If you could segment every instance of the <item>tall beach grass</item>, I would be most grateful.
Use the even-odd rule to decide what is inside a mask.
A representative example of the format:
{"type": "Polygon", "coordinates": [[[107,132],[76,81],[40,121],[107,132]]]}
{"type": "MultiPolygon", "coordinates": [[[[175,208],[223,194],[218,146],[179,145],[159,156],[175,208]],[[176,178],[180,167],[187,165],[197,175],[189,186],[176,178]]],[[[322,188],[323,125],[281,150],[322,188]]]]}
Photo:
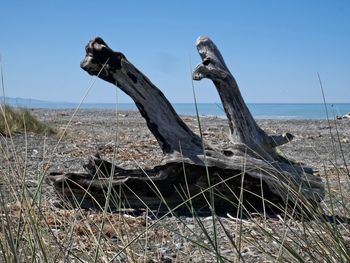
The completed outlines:
{"type": "MultiPolygon", "coordinates": [[[[40,195],[33,195],[38,190],[41,194],[44,180],[33,189],[26,181],[27,170],[17,163],[21,160],[10,144],[3,143],[10,138],[2,137],[1,154],[7,163],[2,165],[0,185],[0,213],[1,217],[0,250],[1,262],[143,262],[164,260],[160,252],[156,258],[151,251],[162,247],[152,247],[156,240],[165,247],[169,246],[167,236],[173,236],[177,241],[172,245],[187,244],[191,249],[186,256],[180,248],[171,260],[181,262],[190,258],[192,252],[203,256],[197,260],[204,262],[350,262],[350,236],[347,218],[350,214],[350,189],[349,175],[344,163],[336,165],[331,151],[327,152],[329,157],[323,160],[324,170],[323,174],[327,192],[326,198],[319,211],[315,211],[312,220],[306,217],[296,218],[291,209],[287,209],[274,217],[270,217],[263,213],[258,214],[251,211],[238,201],[238,214],[220,217],[213,213],[208,217],[199,217],[190,202],[194,197],[184,195],[183,205],[194,215],[190,218],[175,217],[176,212],[168,206],[168,213],[156,220],[145,203],[145,214],[138,216],[108,212],[107,206],[99,208],[103,213],[75,208],[59,209],[40,199],[40,195]],[[171,214],[173,224],[169,224],[171,214]],[[333,164],[332,169],[326,168],[333,164]]],[[[115,193],[110,186],[105,193],[106,198],[122,209],[124,204],[115,198],[123,193],[115,193]]],[[[333,137],[335,147],[342,144],[335,135],[333,137]]],[[[212,192],[216,185],[212,185],[203,191],[212,192]]],[[[44,177],[46,169],[36,171],[44,177]]],[[[162,197],[159,190],[159,197],[166,205],[166,198],[162,197]]],[[[213,200],[208,200],[208,206],[212,205],[213,200]]],[[[208,195],[215,199],[215,195],[208,195]]],[[[9,122],[10,118],[4,118],[9,122]]],[[[246,191],[242,188],[242,194],[246,191]]]]}
{"type": "MultiPolygon", "coordinates": [[[[348,219],[350,215],[350,182],[346,159],[338,148],[342,149],[342,142],[339,136],[331,136],[334,147],[328,150],[327,157],[322,160],[324,170],[322,174],[326,187],[326,197],[317,211],[310,203],[303,203],[303,208],[309,212],[296,218],[294,207],[281,208],[280,212],[272,217],[263,211],[258,213],[247,208],[242,201],[244,195],[247,191],[241,183],[239,196],[229,196],[225,198],[236,201],[231,205],[236,207],[237,215],[227,214],[224,218],[215,214],[215,189],[220,184],[226,184],[225,180],[220,180],[215,184],[211,184],[208,177],[208,187],[201,192],[210,194],[207,202],[212,211],[208,217],[199,216],[192,204],[194,196],[190,196],[188,189],[178,189],[183,198],[182,206],[190,212],[192,217],[176,217],[176,208],[170,208],[158,188],[154,190],[168,210],[164,215],[158,216],[144,202],[144,213],[140,215],[110,212],[109,203],[121,210],[127,207],[126,203],[121,202],[122,191],[116,192],[111,186],[112,176],[110,176],[107,190],[103,193],[108,203],[99,207],[99,211],[79,209],[79,199],[73,208],[68,203],[64,209],[55,206],[44,197],[48,188],[44,180],[49,164],[39,165],[35,172],[38,179],[34,186],[28,182],[30,170],[27,166],[28,148],[27,133],[34,132],[41,134],[43,148],[45,148],[45,137],[51,133],[51,128],[33,118],[27,110],[14,110],[2,104],[0,120],[1,125],[0,146],[0,262],[234,262],[350,262],[350,232],[348,219]],[[17,132],[21,132],[23,140],[20,153],[11,136],[17,132]],[[341,164],[333,158],[340,153],[343,161],[341,164]]],[[[298,198],[298,192],[286,189],[294,200],[298,198]]],[[[61,143],[64,138],[60,137],[57,143],[61,143]]],[[[268,202],[261,196],[263,204],[268,202]]],[[[71,124],[72,116],[65,129],[71,124]]],[[[197,114],[199,127],[201,121],[197,114]]],[[[50,162],[54,162],[54,158],[49,158],[50,162]]],[[[116,146],[115,151],[121,151],[116,146]]],[[[43,162],[41,157],[37,162],[43,162]]],[[[143,166],[135,160],[138,166],[143,166]]]]}

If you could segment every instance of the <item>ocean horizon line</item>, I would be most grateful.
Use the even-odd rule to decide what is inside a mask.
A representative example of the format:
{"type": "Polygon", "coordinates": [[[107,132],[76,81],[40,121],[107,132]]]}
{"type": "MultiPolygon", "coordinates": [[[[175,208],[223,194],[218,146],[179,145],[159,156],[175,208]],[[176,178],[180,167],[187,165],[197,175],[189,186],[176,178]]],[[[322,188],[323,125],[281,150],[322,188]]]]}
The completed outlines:
{"type": "MultiPolygon", "coordinates": [[[[99,105],[108,104],[133,104],[135,103],[131,101],[125,102],[127,101],[115,102],[99,102],[85,101],[81,102],[77,101],[56,101],[41,99],[32,98],[14,97],[0,96],[0,103],[3,103],[5,97],[5,101],[9,101],[11,104],[13,101],[17,101],[19,103],[26,102],[24,103],[36,102],[34,103],[67,104],[101,104],[99,105]]],[[[324,102],[323,101],[317,102],[285,102],[281,101],[283,102],[246,102],[246,104],[324,104],[324,102]]],[[[338,102],[326,101],[326,104],[350,104],[350,102],[338,102]]],[[[172,104],[195,104],[195,102],[178,102],[168,101],[172,104]]],[[[203,104],[221,104],[221,102],[217,102],[213,101],[215,102],[198,102],[196,103],[203,104]]]]}
{"type": "MultiPolygon", "coordinates": [[[[253,116],[258,119],[327,119],[327,115],[326,108],[327,108],[329,118],[333,119],[337,116],[341,116],[350,112],[350,103],[335,103],[327,102],[326,104],[322,103],[295,103],[297,102],[289,103],[278,102],[268,103],[263,102],[259,103],[246,103],[253,116]]],[[[0,103],[4,102],[12,106],[18,107],[31,108],[58,109],[75,109],[80,105],[80,109],[114,109],[118,106],[118,110],[137,110],[136,105],[132,102],[125,102],[111,103],[105,102],[101,103],[93,102],[54,102],[31,99],[0,97],[0,103]]],[[[209,103],[209,102],[196,103],[199,110],[199,114],[203,116],[213,116],[224,117],[225,115],[222,104],[218,102],[209,103]]],[[[183,102],[185,103],[174,102],[176,103],[171,103],[179,115],[196,115],[196,110],[195,103],[183,102]]]]}

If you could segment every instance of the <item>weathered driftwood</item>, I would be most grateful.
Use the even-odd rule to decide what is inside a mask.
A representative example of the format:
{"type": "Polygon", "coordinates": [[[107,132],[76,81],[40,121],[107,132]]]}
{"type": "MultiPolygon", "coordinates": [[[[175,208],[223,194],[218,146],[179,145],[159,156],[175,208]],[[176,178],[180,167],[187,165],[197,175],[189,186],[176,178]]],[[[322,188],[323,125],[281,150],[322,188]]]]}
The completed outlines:
{"type": "Polygon", "coordinates": [[[175,207],[191,197],[191,205],[197,209],[209,206],[209,186],[211,186],[215,195],[215,208],[224,211],[237,204],[242,196],[247,207],[254,208],[261,204],[262,196],[273,203],[311,204],[317,206],[324,196],[324,187],[320,178],[314,175],[312,169],[285,159],[276,152],[275,148],[294,139],[290,134],[268,136],[257,124],[248,109],[240,93],[237,83],[227,67],[218,49],[208,37],[200,37],[196,43],[202,62],[194,69],[193,80],[208,78],[212,80],[219,94],[227,116],[232,144],[230,148],[222,149],[202,142],[201,138],[184,123],[161,91],[120,52],[113,52],[101,38],[92,39],[86,46],[86,56],[80,66],[90,74],[116,85],[132,98],[146,122],[149,129],[157,140],[164,154],[164,158],[158,166],[148,170],[139,169],[129,170],[118,167],[98,157],[92,158],[85,168],[88,173],[65,173],[59,172],[51,173],[49,177],[57,192],[70,199],[78,201],[81,206],[88,207],[94,204],[104,204],[108,188],[111,190],[114,208],[118,203],[121,207],[142,208],[147,206],[152,209],[166,206],[175,207]]]}

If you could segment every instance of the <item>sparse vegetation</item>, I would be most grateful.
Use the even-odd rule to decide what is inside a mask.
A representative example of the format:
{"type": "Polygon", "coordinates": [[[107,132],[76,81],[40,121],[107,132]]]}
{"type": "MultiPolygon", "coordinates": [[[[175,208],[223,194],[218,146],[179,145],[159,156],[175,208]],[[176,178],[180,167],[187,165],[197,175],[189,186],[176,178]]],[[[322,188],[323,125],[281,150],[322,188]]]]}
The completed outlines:
{"type": "Polygon", "coordinates": [[[56,133],[55,129],[44,123],[40,121],[33,116],[28,109],[20,108],[15,108],[4,104],[0,104],[0,134],[7,135],[18,132],[24,132],[24,131],[37,133],[42,134],[54,134],[56,133]]]}
{"type": "MultiPolygon", "coordinates": [[[[0,208],[0,262],[163,262],[185,262],[191,259],[195,262],[350,262],[350,231],[348,220],[350,213],[350,182],[346,164],[346,156],[342,156],[339,151],[341,144],[344,150],[349,148],[333,136],[336,154],[330,150],[325,149],[326,153],[318,153],[324,167],[320,172],[326,184],[327,194],[320,210],[315,212],[309,217],[295,217],[291,208],[281,208],[281,213],[273,216],[246,210],[240,203],[238,213],[223,217],[213,215],[202,217],[195,214],[191,217],[172,217],[166,216],[155,219],[151,211],[146,209],[143,214],[135,214],[111,213],[104,207],[99,211],[70,208],[63,209],[57,208],[47,199],[49,186],[45,185],[46,166],[39,165],[36,170],[30,169],[22,163],[30,163],[32,148],[30,140],[17,145],[1,143],[1,151],[0,208]],[[34,173],[37,179],[35,184],[31,179],[34,173]],[[17,151],[16,146],[22,150],[25,144],[27,150],[17,151]],[[332,159],[337,155],[337,160],[332,159]]],[[[101,150],[114,156],[114,151],[118,151],[115,161],[122,157],[132,159],[128,154],[134,149],[136,154],[148,148],[140,142],[137,146],[115,149],[110,145],[105,145],[101,150]]],[[[320,137],[308,140],[312,143],[317,139],[328,140],[329,131],[324,129],[320,137]]],[[[124,204],[112,198],[111,192],[105,191],[107,198],[122,208],[124,204]]],[[[82,149],[68,148],[65,154],[75,156],[82,149]]],[[[62,150],[51,162],[59,162],[62,150]]],[[[41,148],[51,149],[43,139],[41,148]]],[[[192,212],[191,201],[185,205],[192,212]]],[[[37,156],[35,160],[40,164],[42,159],[37,156]]],[[[168,215],[175,215],[174,211],[169,210],[168,215]]],[[[130,145],[134,145],[134,139],[130,138],[130,145]]],[[[145,141],[149,148],[153,145],[145,141]]]]}

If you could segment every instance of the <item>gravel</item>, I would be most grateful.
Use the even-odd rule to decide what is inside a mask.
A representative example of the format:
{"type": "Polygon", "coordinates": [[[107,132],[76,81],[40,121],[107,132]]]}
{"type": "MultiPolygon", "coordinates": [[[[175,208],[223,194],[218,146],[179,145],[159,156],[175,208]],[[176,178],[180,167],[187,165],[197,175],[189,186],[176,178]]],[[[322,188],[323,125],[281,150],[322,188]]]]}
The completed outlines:
{"type": "MultiPolygon", "coordinates": [[[[159,164],[163,155],[154,137],[148,130],[144,121],[137,111],[123,111],[83,109],[78,111],[76,115],[72,117],[74,111],[70,109],[64,110],[35,109],[31,112],[41,120],[53,126],[61,132],[66,130],[66,134],[60,141],[59,136],[48,137],[31,133],[25,134],[15,134],[10,138],[0,138],[1,155],[0,160],[0,173],[11,174],[20,178],[24,173],[26,186],[34,192],[41,177],[50,171],[83,172],[82,166],[90,156],[98,152],[106,159],[115,159],[118,165],[126,168],[151,167],[159,164]]],[[[273,235],[283,235],[286,224],[293,230],[292,236],[303,236],[303,227],[299,221],[286,221],[281,218],[272,218],[266,219],[260,214],[245,220],[237,220],[234,215],[227,217],[218,217],[214,227],[212,217],[166,217],[159,221],[146,215],[120,214],[109,213],[111,230],[105,232],[103,247],[106,258],[111,258],[124,246],[126,241],[140,234],[139,240],[129,247],[133,252],[125,249],[116,257],[117,261],[126,262],[131,261],[130,254],[134,253],[136,259],[151,262],[216,262],[212,241],[217,239],[219,253],[228,261],[240,260],[237,249],[246,262],[267,262],[275,260],[275,256],[267,257],[279,253],[279,245],[262,234],[261,227],[273,235]],[[118,229],[114,234],[117,225],[122,225],[124,230],[118,229]],[[141,234],[144,230],[146,234],[141,234]]],[[[324,178],[325,174],[332,174],[331,180],[336,179],[333,165],[329,160],[346,170],[345,162],[350,161],[350,121],[345,119],[336,121],[318,120],[257,120],[258,124],[269,134],[292,133],[295,137],[293,141],[278,148],[280,153],[291,159],[304,163],[319,171],[320,176],[324,178]]],[[[200,116],[204,139],[214,145],[229,145],[227,121],[223,118],[200,116]]],[[[53,216],[64,219],[76,217],[74,210],[63,210],[55,207],[60,201],[50,185],[45,182],[43,194],[48,210],[46,218],[53,216]]],[[[76,218],[78,225],[97,225],[102,213],[95,211],[85,211],[84,217],[76,218]]],[[[89,250],[85,230],[73,237],[75,251],[89,250]]],[[[65,229],[68,225],[52,225],[52,234],[64,240],[65,229]]],[[[197,119],[189,116],[181,116],[191,129],[199,134],[197,119]]],[[[300,253],[308,257],[307,249],[293,243],[291,238],[291,246],[299,246],[300,253]]],[[[4,179],[0,179],[1,192],[12,191],[1,186],[9,183],[4,179]]],[[[9,205],[15,202],[9,196],[9,205]]],[[[339,178],[345,182],[348,178],[339,178]]],[[[336,188],[336,181],[332,181],[336,188]]]]}

